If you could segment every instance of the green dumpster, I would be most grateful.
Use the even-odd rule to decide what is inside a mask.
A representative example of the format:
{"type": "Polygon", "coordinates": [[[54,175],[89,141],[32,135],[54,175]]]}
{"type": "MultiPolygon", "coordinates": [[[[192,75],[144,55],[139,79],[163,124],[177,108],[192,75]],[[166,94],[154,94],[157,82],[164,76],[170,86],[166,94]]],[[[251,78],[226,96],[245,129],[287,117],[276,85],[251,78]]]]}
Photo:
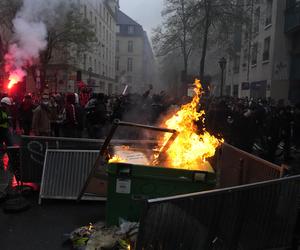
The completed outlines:
{"type": "Polygon", "coordinates": [[[135,165],[123,163],[112,163],[107,165],[108,180],[108,184],[106,210],[106,222],[107,226],[115,225],[119,225],[119,217],[129,221],[139,221],[140,216],[142,211],[145,199],[158,198],[201,191],[213,189],[216,184],[216,178],[214,173],[165,168],[140,165],[135,165]]]}

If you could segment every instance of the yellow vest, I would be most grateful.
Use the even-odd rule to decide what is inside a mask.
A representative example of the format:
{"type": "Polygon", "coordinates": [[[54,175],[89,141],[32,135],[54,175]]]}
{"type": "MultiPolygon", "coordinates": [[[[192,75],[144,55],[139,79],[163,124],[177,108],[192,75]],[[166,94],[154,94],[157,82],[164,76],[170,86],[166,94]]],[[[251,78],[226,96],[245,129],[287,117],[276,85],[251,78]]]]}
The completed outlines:
{"type": "Polygon", "coordinates": [[[2,110],[0,110],[0,128],[9,128],[8,115],[7,113],[2,110]]]}

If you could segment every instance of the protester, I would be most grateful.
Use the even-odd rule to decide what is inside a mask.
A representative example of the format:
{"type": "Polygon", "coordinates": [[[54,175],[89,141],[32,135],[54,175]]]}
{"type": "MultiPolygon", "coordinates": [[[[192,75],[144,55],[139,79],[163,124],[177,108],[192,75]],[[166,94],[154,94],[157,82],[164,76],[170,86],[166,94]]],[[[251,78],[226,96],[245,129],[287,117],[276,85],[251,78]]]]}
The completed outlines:
{"type": "Polygon", "coordinates": [[[54,96],[52,96],[50,97],[49,110],[49,114],[51,130],[51,136],[59,137],[59,107],[56,101],[54,96]]]}
{"type": "Polygon", "coordinates": [[[12,102],[10,98],[9,97],[5,97],[1,99],[0,108],[0,143],[1,143],[0,147],[3,147],[3,143],[5,143],[6,146],[11,146],[12,144],[11,134],[9,128],[10,127],[9,120],[9,109],[12,105],[12,102]]]}
{"type": "Polygon", "coordinates": [[[47,94],[43,94],[42,98],[41,103],[33,112],[32,130],[33,130],[34,135],[39,136],[50,136],[51,134],[50,118],[49,103],[49,95],[47,94]]]}
{"type": "Polygon", "coordinates": [[[30,135],[31,128],[32,124],[33,114],[34,107],[31,96],[30,95],[26,95],[23,102],[22,102],[19,110],[20,124],[20,125],[24,132],[24,135],[30,135]]]}
{"type": "Polygon", "coordinates": [[[73,138],[77,137],[78,133],[77,128],[78,130],[78,120],[76,112],[75,101],[75,95],[72,93],[68,94],[67,93],[66,100],[65,110],[64,113],[65,113],[63,122],[62,126],[63,132],[63,136],[65,137],[69,137],[73,138]]]}

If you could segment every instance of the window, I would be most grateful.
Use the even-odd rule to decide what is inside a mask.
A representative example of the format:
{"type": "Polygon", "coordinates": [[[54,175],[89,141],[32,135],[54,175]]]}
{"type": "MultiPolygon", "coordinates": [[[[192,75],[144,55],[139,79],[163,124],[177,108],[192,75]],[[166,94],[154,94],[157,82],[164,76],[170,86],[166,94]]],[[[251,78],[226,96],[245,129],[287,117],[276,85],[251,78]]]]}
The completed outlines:
{"type": "Polygon", "coordinates": [[[133,41],[128,41],[128,52],[133,52],[133,41]]]}
{"type": "Polygon", "coordinates": [[[110,83],[109,82],[108,89],[108,94],[111,95],[113,90],[113,85],[110,83]]]}
{"type": "Polygon", "coordinates": [[[128,26],[128,34],[134,34],[134,26],[130,26],[132,25],[128,26]]]}
{"type": "Polygon", "coordinates": [[[254,26],[253,30],[254,34],[257,34],[259,31],[260,15],[260,8],[258,7],[255,11],[254,18],[254,22],[253,26],[254,24],[253,28],[254,26]]]}
{"type": "Polygon", "coordinates": [[[130,84],[132,83],[132,76],[127,76],[126,79],[127,83],[130,84]]]}
{"type": "Polygon", "coordinates": [[[116,29],[117,27],[117,33],[120,33],[121,27],[120,29],[120,25],[117,25],[116,29]]]}
{"type": "Polygon", "coordinates": [[[105,82],[101,81],[100,82],[100,89],[101,91],[105,91],[105,82]]]}
{"type": "Polygon", "coordinates": [[[120,46],[119,41],[120,40],[116,40],[116,52],[119,52],[120,51],[119,44],[120,46]]]}
{"type": "Polygon", "coordinates": [[[92,59],[93,58],[89,57],[89,67],[92,67],[92,59]]]}
{"type": "Polygon", "coordinates": [[[235,73],[239,73],[240,63],[240,56],[236,56],[234,57],[233,68],[233,72],[235,73]]]}
{"type": "Polygon", "coordinates": [[[259,44],[255,43],[252,48],[252,57],[251,62],[252,66],[256,65],[257,63],[258,46],[258,45],[259,44]]]}
{"type": "Polygon", "coordinates": [[[267,0],[266,15],[265,26],[269,26],[272,22],[272,12],[273,0],[267,0]]]}
{"type": "Polygon", "coordinates": [[[84,55],[83,62],[84,70],[86,70],[86,65],[87,57],[85,53],[84,55]]]}
{"type": "Polygon", "coordinates": [[[271,38],[269,37],[265,39],[264,42],[264,46],[263,57],[263,61],[269,61],[270,57],[270,44],[271,38]]]}
{"type": "Polygon", "coordinates": [[[116,59],[116,71],[119,71],[120,67],[120,59],[118,56],[116,59]]]}
{"type": "Polygon", "coordinates": [[[99,23],[99,35],[100,39],[102,35],[102,25],[100,21],[99,23]]]}
{"type": "Polygon", "coordinates": [[[127,65],[127,70],[128,72],[132,72],[133,70],[133,59],[132,58],[128,58],[127,65]]]}
{"type": "Polygon", "coordinates": [[[98,29],[97,24],[98,26],[97,17],[95,17],[95,33],[97,34],[98,33],[98,29]]]}
{"type": "Polygon", "coordinates": [[[88,6],[84,5],[84,17],[86,20],[87,16],[87,7],[88,6]]]}

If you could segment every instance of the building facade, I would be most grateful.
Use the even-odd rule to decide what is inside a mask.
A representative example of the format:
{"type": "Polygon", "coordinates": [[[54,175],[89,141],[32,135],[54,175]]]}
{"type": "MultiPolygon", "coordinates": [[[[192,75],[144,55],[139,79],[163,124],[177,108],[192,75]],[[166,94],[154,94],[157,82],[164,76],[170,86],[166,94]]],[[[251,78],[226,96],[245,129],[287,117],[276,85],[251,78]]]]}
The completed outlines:
{"type": "Polygon", "coordinates": [[[227,63],[225,93],[238,97],[261,98],[271,98],[277,100],[281,99],[290,100],[290,53],[291,45],[289,37],[285,34],[285,9],[286,5],[285,0],[264,0],[258,1],[250,0],[246,0],[247,7],[250,8],[251,22],[243,26],[240,32],[240,45],[233,55],[227,56],[227,63]]]}
{"type": "Polygon", "coordinates": [[[148,89],[150,84],[153,85],[156,80],[155,64],[154,57],[151,46],[146,33],[141,25],[136,22],[121,11],[118,11],[117,28],[116,55],[116,64],[117,84],[116,89],[118,93],[122,93],[126,85],[128,85],[128,92],[135,93],[143,93],[148,89]]]}
{"type": "MultiPolygon", "coordinates": [[[[91,51],[77,54],[76,48],[68,48],[69,53],[73,54],[72,60],[65,60],[64,55],[61,51],[54,51],[54,55],[50,62],[47,71],[47,78],[46,80],[49,90],[53,92],[72,92],[77,91],[79,81],[84,83],[95,93],[113,94],[115,91],[116,74],[115,67],[116,29],[117,11],[119,7],[119,0],[104,0],[100,1],[92,0],[80,0],[75,2],[80,6],[82,17],[88,20],[93,26],[95,30],[95,36],[97,41],[91,51]]],[[[37,88],[31,84],[31,88],[27,91],[33,91],[37,88]]]]}
{"type": "Polygon", "coordinates": [[[285,23],[285,31],[288,38],[290,42],[290,61],[289,59],[290,65],[289,71],[290,75],[289,78],[290,82],[289,95],[290,100],[295,103],[300,101],[300,0],[286,0],[285,23]]]}

